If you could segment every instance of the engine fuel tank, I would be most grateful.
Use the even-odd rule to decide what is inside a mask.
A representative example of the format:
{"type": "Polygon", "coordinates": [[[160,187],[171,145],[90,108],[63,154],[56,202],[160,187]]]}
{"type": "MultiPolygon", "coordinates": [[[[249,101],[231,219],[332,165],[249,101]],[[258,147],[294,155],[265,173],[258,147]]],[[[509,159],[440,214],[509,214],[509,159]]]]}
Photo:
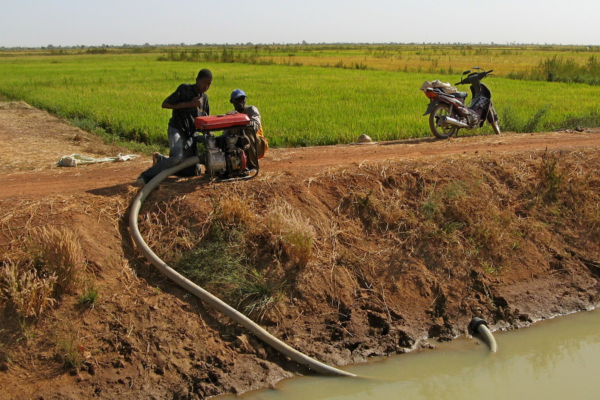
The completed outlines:
{"type": "Polygon", "coordinates": [[[227,115],[226,114],[211,116],[196,117],[194,121],[195,127],[199,130],[204,131],[221,130],[233,127],[246,126],[250,124],[250,119],[247,115],[242,113],[227,115]]]}

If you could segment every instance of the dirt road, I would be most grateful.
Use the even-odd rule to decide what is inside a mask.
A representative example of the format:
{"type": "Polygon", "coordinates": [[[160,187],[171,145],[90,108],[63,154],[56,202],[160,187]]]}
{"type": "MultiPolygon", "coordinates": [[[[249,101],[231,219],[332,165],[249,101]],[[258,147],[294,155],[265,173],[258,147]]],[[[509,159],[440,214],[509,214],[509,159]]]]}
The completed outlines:
{"type": "MultiPolygon", "coordinates": [[[[131,184],[142,171],[150,166],[151,159],[146,155],[132,162],[87,165],[74,168],[57,167],[55,163],[63,156],[77,153],[93,157],[116,156],[122,149],[104,144],[96,137],[66,124],[56,117],[22,103],[0,103],[0,184],[2,188],[0,198],[23,197],[39,198],[47,195],[80,193],[98,190],[109,193],[112,187],[131,184]]],[[[469,136],[440,141],[433,138],[425,138],[384,142],[368,145],[346,145],[269,150],[261,164],[261,172],[287,172],[309,177],[328,168],[376,160],[411,159],[458,154],[494,153],[549,149],[550,150],[600,147],[600,128],[577,132],[550,132],[530,134],[505,133],[500,136],[469,136]]]]}

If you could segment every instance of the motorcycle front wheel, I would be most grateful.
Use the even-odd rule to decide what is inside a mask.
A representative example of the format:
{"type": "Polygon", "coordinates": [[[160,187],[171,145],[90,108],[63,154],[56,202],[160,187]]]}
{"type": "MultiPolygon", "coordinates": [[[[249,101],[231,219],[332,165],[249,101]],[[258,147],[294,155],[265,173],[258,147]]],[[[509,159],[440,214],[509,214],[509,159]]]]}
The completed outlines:
{"type": "Polygon", "coordinates": [[[492,127],[493,130],[495,134],[499,135],[501,134],[498,117],[493,106],[491,106],[489,111],[488,122],[492,127]]]}
{"type": "Polygon", "coordinates": [[[442,139],[446,139],[451,137],[457,132],[459,128],[455,126],[449,125],[443,127],[439,125],[441,117],[452,117],[449,106],[445,104],[438,104],[430,114],[429,119],[429,123],[431,131],[436,138],[442,139]]]}

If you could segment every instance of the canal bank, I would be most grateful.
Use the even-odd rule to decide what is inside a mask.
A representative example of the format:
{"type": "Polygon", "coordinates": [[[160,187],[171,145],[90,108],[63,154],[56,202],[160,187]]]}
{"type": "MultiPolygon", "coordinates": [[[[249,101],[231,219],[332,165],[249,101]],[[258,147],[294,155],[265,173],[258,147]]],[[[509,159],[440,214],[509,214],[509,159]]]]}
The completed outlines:
{"type": "MultiPolygon", "coordinates": [[[[598,148],[591,145],[597,132],[463,137],[444,142],[424,139],[376,145],[273,150],[263,161],[260,176],[246,184],[215,184],[203,179],[168,179],[149,198],[140,212],[140,232],[151,248],[168,263],[263,326],[271,334],[307,355],[333,366],[362,363],[376,357],[416,351],[463,335],[474,316],[485,318],[493,330],[523,328],[540,319],[587,309],[598,304],[600,201],[598,148]],[[304,253],[290,239],[296,227],[308,234],[304,253]],[[522,144],[543,146],[523,151],[522,144]]],[[[43,262],[32,264],[30,237],[41,227],[76,233],[85,261],[85,284],[54,298],[55,302],[37,317],[20,317],[14,297],[3,292],[0,304],[0,398],[29,398],[204,398],[225,393],[241,393],[271,385],[294,374],[313,374],[272,350],[247,331],[173,284],[150,265],[135,247],[126,224],[128,208],[139,189],[130,184],[151,162],[149,156],[129,163],[38,170],[26,152],[44,142],[46,164],[51,165],[68,144],[70,151],[97,157],[98,142],[72,127],[62,128],[55,118],[28,108],[0,110],[1,136],[12,145],[0,195],[2,271],[48,279],[43,262]],[[31,125],[32,118],[45,122],[31,125]]]]}

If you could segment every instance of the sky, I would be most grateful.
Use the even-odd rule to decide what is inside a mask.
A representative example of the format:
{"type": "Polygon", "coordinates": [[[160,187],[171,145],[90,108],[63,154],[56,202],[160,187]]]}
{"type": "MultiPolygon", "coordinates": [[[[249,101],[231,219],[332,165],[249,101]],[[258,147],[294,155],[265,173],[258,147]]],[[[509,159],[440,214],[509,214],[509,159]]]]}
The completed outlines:
{"type": "Polygon", "coordinates": [[[340,43],[494,43],[498,44],[519,43],[600,45],[600,0],[477,0],[412,0],[372,0],[368,1],[348,0],[306,0],[296,1],[274,0],[173,0],[169,1],[159,0],[0,0],[0,47],[15,47],[124,45],[199,43],[223,44],[246,43],[340,43]]]}

